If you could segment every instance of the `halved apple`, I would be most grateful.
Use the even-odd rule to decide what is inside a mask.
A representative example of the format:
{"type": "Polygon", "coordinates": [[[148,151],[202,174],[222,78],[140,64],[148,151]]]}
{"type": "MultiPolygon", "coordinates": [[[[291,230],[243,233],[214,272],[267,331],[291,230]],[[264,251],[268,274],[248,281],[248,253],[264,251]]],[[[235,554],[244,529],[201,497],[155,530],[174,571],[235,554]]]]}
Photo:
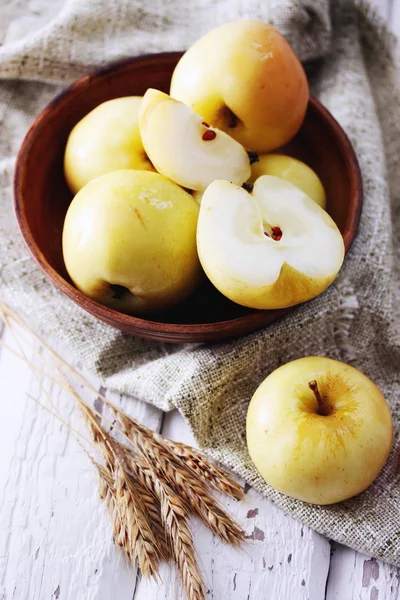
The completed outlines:
{"type": "Polygon", "coordinates": [[[139,115],[139,124],[142,141],[149,158],[160,173],[182,186],[192,190],[204,191],[211,182],[217,179],[225,179],[241,185],[250,177],[251,172],[249,155],[242,145],[224,132],[213,128],[188,106],[155,89],[149,89],[144,95],[139,115]]]}
{"type": "Polygon", "coordinates": [[[227,181],[216,180],[207,189],[202,198],[197,229],[197,245],[200,261],[209,279],[220,292],[233,301],[244,306],[259,309],[277,309],[291,306],[315,297],[327,288],[338,272],[344,259],[344,241],[336,225],[329,215],[303,192],[291,184],[274,176],[262,176],[255,183],[251,192],[227,181]]]}

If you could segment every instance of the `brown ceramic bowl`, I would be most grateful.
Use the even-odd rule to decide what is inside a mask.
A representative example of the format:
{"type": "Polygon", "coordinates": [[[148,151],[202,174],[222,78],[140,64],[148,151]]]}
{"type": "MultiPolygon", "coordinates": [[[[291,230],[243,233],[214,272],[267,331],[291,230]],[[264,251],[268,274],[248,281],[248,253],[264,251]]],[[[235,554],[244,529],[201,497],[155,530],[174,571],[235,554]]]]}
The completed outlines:
{"type": "MultiPolygon", "coordinates": [[[[146,318],[139,318],[114,311],[86,297],[72,285],[63,261],[61,240],[64,217],[72,197],[67,187],[63,173],[63,155],[68,135],[75,124],[100,103],[116,97],[131,95],[143,95],[147,88],[152,87],[168,92],[172,72],[182,53],[162,53],[128,59],[83,77],[54,99],[36,119],[26,136],[19,153],[15,175],[14,189],[16,214],[23,237],[34,258],[52,283],[76,303],[102,321],[127,333],[155,340],[171,342],[197,342],[222,340],[251,332],[269,324],[291,309],[276,311],[260,311],[244,308],[229,301],[216,291],[208,282],[193,296],[173,310],[146,318]]],[[[345,133],[329,112],[315,99],[311,97],[304,123],[296,137],[286,149],[288,153],[308,163],[319,175],[327,192],[328,211],[336,222],[344,238],[347,251],[355,236],[362,205],[362,192],[360,172],[355,154],[345,133]]]]}

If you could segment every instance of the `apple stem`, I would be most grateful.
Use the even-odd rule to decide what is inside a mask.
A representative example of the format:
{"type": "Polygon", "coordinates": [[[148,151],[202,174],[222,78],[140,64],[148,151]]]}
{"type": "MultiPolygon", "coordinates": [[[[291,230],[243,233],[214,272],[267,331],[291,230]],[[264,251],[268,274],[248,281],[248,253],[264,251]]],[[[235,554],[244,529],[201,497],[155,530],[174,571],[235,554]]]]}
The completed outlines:
{"type": "Polygon", "coordinates": [[[317,381],[313,380],[308,383],[309,388],[313,391],[318,404],[318,413],[322,415],[326,414],[324,413],[324,407],[321,395],[319,390],[317,381]]]}

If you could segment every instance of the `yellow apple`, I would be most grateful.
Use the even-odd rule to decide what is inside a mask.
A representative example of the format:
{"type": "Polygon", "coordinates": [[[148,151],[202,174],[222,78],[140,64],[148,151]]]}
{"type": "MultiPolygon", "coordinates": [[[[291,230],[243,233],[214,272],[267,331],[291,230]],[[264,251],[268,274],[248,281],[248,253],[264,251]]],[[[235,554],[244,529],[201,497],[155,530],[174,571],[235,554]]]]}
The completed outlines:
{"type": "Polygon", "coordinates": [[[174,99],[159,90],[150,89],[144,94],[139,116],[139,124],[142,141],[148,156],[159,172],[185,188],[202,191],[215,179],[224,179],[241,184],[250,177],[251,171],[249,155],[242,145],[225,133],[204,122],[201,117],[185,104],[174,99]]]}
{"type": "Polygon", "coordinates": [[[69,136],[66,147],[64,159],[64,171],[67,182],[72,192],[77,193],[86,183],[99,176],[112,171],[124,169],[155,170],[146,154],[141,141],[138,123],[138,115],[142,97],[134,97],[117,98],[103,103],[90,112],[74,127],[69,136]]]}
{"type": "Polygon", "coordinates": [[[267,154],[259,156],[259,160],[253,163],[251,167],[252,173],[249,182],[253,183],[260,177],[264,175],[273,175],[291,183],[299,188],[318,204],[325,209],[326,205],[326,197],[324,188],[317,174],[307,165],[301,161],[289,156],[278,154],[267,154]]]}
{"type": "Polygon", "coordinates": [[[197,243],[199,258],[206,274],[216,288],[232,301],[244,306],[259,309],[276,309],[288,307],[310,299],[324,291],[336,277],[344,258],[344,242],[339,230],[329,215],[303,192],[287,181],[268,175],[257,179],[251,192],[229,182],[217,180],[210,184],[202,196],[197,231],[197,243]]]}
{"type": "Polygon", "coordinates": [[[285,38],[268,23],[252,20],[242,20],[228,23],[211,31],[198,40],[182,57],[175,68],[171,83],[171,96],[189,105],[208,123],[227,132],[249,150],[263,153],[280,147],[293,137],[300,127],[304,118],[309,96],[307,80],[303,67],[285,38]]]}
{"type": "Polygon", "coordinates": [[[330,504],[344,500],[362,492],[375,480],[386,461],[392,446],[393,430],[391,412],[381,392],[369,378],[351,366],[335,360],[316,356],[299,359],[281,366],[269,375],[254,393],[249,406],[247,417],[247,442],[250,455],[256,467],[267,483],[280,492],[298,499],[315,504],[330,504]]]}
{"type": "Polygon", "coordinates": [[[143,313],[166,308],[184,299],[194,291],[201,279],[202,273],[196,250],[196,227],[199,207],[195,199],[176,184],[156,173],[145,171],[121,170],[106,174],[90,182],[77,193],[68,209],[63,230],[63,254],[67,270],[76,287],[89,297],[122,312],[143,313]]]}

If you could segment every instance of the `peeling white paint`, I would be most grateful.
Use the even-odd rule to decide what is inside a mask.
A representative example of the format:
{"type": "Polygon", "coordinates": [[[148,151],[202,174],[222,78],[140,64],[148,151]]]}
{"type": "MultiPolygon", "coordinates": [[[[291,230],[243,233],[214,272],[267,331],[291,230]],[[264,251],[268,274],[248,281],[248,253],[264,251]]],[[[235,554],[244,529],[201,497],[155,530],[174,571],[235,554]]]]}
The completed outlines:
{"type": "MultiPolygon", "coordinates": [[[[26,396],[26,392],[46,403],[47,399],[28,366],[2,348],[0,352],[0,421],[3,425],[0,440],[0,600],[81,600],[183,600],[184,596],[176,570],[165,565],[161,567],[161,585],[136,578],[136,571],[129,568],[119,550],[113,546],[109,517],[98,496],[96,478],[92,466],[72,435],[53,417],[26,396]]],[[[399,597],[400,570],[335,544],[331,559],[329,541],[287,515],[249,487],[244,501],[239,502],[220,496],[220,502],[245,528],[247,539],[240,550],[233,549],[215,537],[195,518],[191,524],[201,569],[209,593],[206,598],[216,600],[323,600],[327,588],[327,600],[395,600],[399,597]]],[[[151,406],[108,392],[110,399],[123,405],[126,411],[154,429],[159,429],[162,423],[164,435],[190,443],[194,441],[181,416],[175,412],[167,414],[163,422],[161,412],[151,406]]],[[[50,385],[48,391],[66,420],[79,431],[86,432],[72,401],[67,394],[50,385]]],[[[13,344],[10,332],[2,332],[6,343],[13,344]]],[[[32,350],[26,345],[28,355],[33,356],[32,350]]],[[[73,363],[73,358],[65,354],[65,358],[73,363]]],[[[95,397],[87,396],[93,403],[95,397]]]]}

